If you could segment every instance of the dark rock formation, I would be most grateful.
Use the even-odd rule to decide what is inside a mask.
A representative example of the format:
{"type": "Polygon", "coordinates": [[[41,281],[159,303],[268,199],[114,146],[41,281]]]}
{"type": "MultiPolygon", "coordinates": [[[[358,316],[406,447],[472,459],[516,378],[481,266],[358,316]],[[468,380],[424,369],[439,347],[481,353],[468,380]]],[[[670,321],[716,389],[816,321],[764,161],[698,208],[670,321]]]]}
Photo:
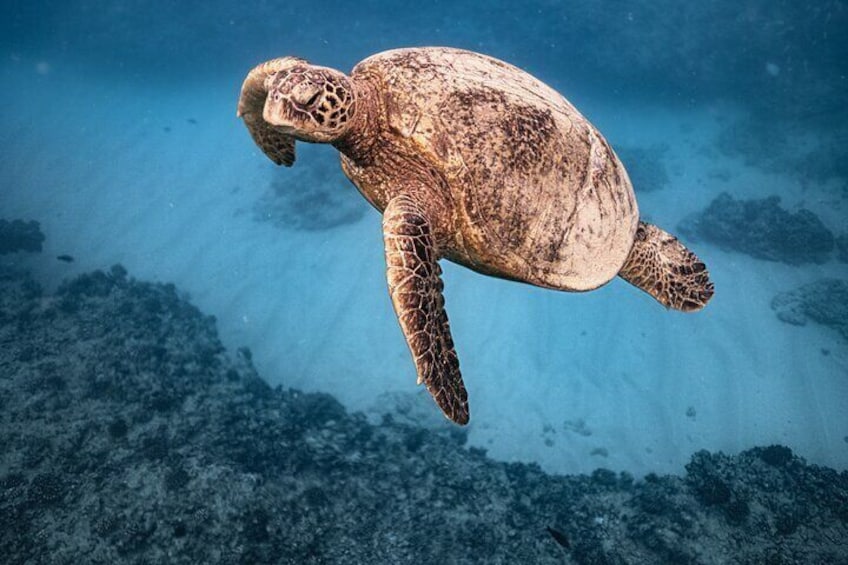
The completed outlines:
{"type": "Polygon", "coordinates": [[[12,253],[18,251],[40,252],[45,237],[40,230],[40,224],[36,221],[31,221],[27,222],[20,220],[9,221],[0,219],[0,255],[12,253]]]}
{"type": "Polygon", "coordinates": [[[780,207],[780,197],[774,196],[763,199],[737,200],[727,193],[720,193],[705,210],[684,220],[679,227],[680,232],[689,238],[705,240],[725,248],[745,253],[757,258],[794,264],[827,262],[834,247],[834,236],[815,214],[805,209],[792,213],[780,207]]]}
{"type": "Polygon", "coordinates": [[[350,414],[330,395],[269,388],[256,374],[246,349],[228,358],[216,334],[215,322],[182,299],[173,286],[135,282],[118,266],[108,273],[96,272],[67,282],[53,295],[46,295],[27,277],[5,272],[0,277],[0,458],[0,553],[5,564],[74,563],[487,563],[808,563],[845,563],[848,558],[848,473],[812,466],[779,445],[755,449],[733,456],[698,452],[682,477],[650,475],[643,480],[601,469],[587,476],[549,476],[535,465],[496,463],[481,450],[464,446],[464,432],[450,425],[426,430],[387,419],[380,427],[369,424],[361,414],[350,414]]]}
{"type": "Polygon", "coordinates": [[[793,291],[779,294],[773,298],[771,305],[780,320],[795,325],[805,325],[808,319],[838,331],[848,341],[848,281],[835,279],[824,279],[804,285],[793,291]]]}

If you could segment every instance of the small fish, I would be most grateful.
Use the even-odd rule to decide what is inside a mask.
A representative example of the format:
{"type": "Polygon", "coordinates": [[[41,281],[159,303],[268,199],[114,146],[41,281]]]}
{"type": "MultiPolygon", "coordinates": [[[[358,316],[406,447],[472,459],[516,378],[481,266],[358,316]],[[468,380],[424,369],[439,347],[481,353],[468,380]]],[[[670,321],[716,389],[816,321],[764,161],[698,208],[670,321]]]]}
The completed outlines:
{"type": "Polygon", "coordinates": [[[198,123],[196,119],[192,118],[188,118],[187,121],[190,124],[195,125],[198,123]]]}
{"type": "Polygon", "coordinates": [[[74,257],[64,254],[56,257],[58,261],[59,260],[68,263],[74,262],[74,257]]]}
{"type": "Polygon", "coordinates": [[[548,532],[558,544],[567,549],[571,549],[571,544],[565,534],[555,529],[550,527],[546,527],[548,532]]]}

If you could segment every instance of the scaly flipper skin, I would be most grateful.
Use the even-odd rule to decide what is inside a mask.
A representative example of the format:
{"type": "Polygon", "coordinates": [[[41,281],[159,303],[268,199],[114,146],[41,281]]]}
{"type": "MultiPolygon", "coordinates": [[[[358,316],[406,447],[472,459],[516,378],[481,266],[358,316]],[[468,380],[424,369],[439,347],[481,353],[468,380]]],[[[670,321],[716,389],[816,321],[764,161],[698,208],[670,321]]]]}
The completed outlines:
{"type": "Polygon", "coordinates": [[[443,285],[430,223],[422,207],[409,195],[401,194],[391,199],[383,214],[383,224],[388,286],[393,304],[416,366],[419,383],[423,382],[447,418],[459,424],[467,424],[469,417],[466,389],[463,384],[444,306],[443,285]]]}
{"type": "Polygon", "coordinates": [[[704,263],[675,237],[654,225],[641,221],[638,226],[634,243],[626,262],[619,275],[630,283],[646,292],[667,307],[688,312],[696,311],[702,309],[714,294],[714,286],[704,263]]]}
{"type": "Polygon", "coordinates": [[[251,136],[255,142],[270,159],[277,165],[291,166],[295,160],[295,138],[273,125],[264,120],[263,113],[269,88],[266,83],[268,78],[288,69],[304,61],[293,57],[281,57],[256,66],[250,72],[243,83],[237,109],[237,116],[243,118],[251,136]]]}
{"type": "Polygon", "coordinates": [[[272,161],[277,165],[292,166],[295,161],[295,139],[288,135],[280,132],[274,127],[261,120],[255,121],[250,118],[252,117],[245,116],[245,122],[251,135],[255,142],[272,161]]]}

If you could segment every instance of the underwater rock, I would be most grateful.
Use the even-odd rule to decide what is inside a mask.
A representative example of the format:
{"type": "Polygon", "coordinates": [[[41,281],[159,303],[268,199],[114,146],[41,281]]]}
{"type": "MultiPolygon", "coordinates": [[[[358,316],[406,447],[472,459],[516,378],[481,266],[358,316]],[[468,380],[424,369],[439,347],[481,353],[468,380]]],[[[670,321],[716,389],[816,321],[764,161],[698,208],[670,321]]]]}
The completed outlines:
{"type": "MultiPolygon", "coordinates": [[[[7,267],[0,266],[0,303],[0,325],[21,325],[27,323],[36,309],[38,299],[42,294],[42,288],[33,279],[7,267]]],[[[21,352],[25,361],[30,361],[38,349],[37,344],[31,344],[31,348],[24,348],[21,352]]]]}
{"type": "Polygon", "coordinates": [[[780,466],[785,465],[792,461],[793,457],[793,453],[792,450],[785,446],[775,444],[761,448],[755,448],[749,451],[759,456],[765,462],[773,466],[780,466]]]}
{"type": "Polygon", "coordinates": [[[42,244],[45,239],[45,235],[41,232],[39,222],[18,220],[9,221],[0,219],[0,255],[7,254],[19,251],[40,252],[42,249],[42,244]]]}
{"type": "Polygon", "coordinates": [[[668,144],[655,144],[649,147],[629,146],[615,148],[616,152],[626,169],[635,190],[639,193],[649,192],[664,189],[669,183],[669,177],[663,162],[665,155],[669,149],[668,144]]]}
{"type": "Polygon", "coordinates": [[[818,281],[804,285],[792,291],[778,294],[772,299],[771,306],[780,320],[793,325],[805,325],[809,319],[838,331],[848,341],[848,281],[836,279],[823,279],[818,281]]]}
{"type": "Polygon", "coordinates": [[[689,216],[678,226],[681,233],[688,237],[707,241],[728,249],[748,254],[757,258],[794,264],[827,262],[834,247],[834,236],[814,213],[804,208],[792,214],[780,206],[780,197],[774,196],[762,199],[737,200],[724,191],[713,200],[707,208],[700,213],[689,216]]]}
{"type": "Polygon", "coordinates": [[[480,449],[466,447],[462,439],[387,418],[379,425],[370,424],[363,414],[350,414],[332,396],[268,387],[259,377],[245,348],[231,358],[220,343],[214,321],[186,301],[173,285],[137,282],[119,267],[77,277],[47,295],[24,274],[0,270],[0,438],[0,554],[8,565],[36,563],[381,563],[586,563],[844,563],[848,524],[848,473],[810,465],[782,445],[758,448],[733,456],[700,452],[693,456],[685,477],[648,475],[643,480],[601,469],[588,475],[548,476],[536,465],[493,461],[480,449]]]}

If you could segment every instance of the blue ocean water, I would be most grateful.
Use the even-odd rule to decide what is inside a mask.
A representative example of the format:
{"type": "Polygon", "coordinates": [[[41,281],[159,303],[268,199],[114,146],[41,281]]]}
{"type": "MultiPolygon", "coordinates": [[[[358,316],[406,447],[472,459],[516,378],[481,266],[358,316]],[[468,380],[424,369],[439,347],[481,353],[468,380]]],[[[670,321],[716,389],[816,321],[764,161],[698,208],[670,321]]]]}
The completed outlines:
{"type": "Polygon", "coordinates": [[[1,508],[6,562],[577,563],[848,562],[848,136],[848,6],[843,2],[609,2],[533,0],[526,2],[139,2],[7,2],[0,26],[0,261],[4,270],[1,508]],[[605,136],[630,174],[643,218],[673,232],[706,263],[717,291],[703,312],[670,312],[619,278],[591,293],[563,293],[485,276],[443,260],[446,305],[471,407],[471,423],[463,428],[444,419],[417,377],[387,293],[380,217],[344,178],[332,147],[298,142],[295,167],[276,167],[258,150],[235,111],[246,72],[265,60],[291,55],[346,72],[365,57],[391,48],[445,45],[487,54],[529,72],[567,97],[605,136]]]}

